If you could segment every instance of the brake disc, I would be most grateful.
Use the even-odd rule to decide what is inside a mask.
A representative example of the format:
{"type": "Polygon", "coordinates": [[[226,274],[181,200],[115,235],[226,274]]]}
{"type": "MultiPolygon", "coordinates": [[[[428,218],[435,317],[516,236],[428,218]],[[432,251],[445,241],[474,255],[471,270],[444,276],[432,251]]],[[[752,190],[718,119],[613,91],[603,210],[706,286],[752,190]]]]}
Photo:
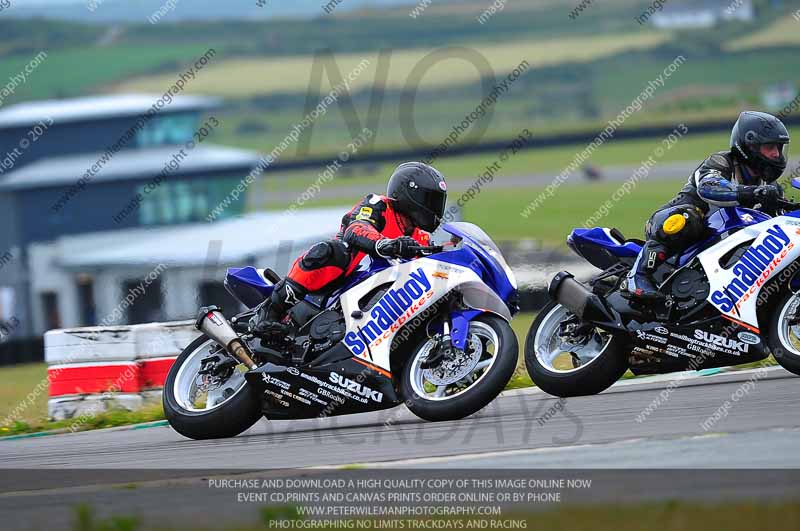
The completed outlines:
{"type": "Polygon", "coordinates": [[[423,371],[424,378],[432,384],[437,386],[444,385],[448,385],[460,381],[474,370],[480,359],[483,353],[483,346],[480,339],[477,335],[472,335],[468,343],[466,350],[461,350],[450,347],[444,358],[438,366],[423,371]]]}

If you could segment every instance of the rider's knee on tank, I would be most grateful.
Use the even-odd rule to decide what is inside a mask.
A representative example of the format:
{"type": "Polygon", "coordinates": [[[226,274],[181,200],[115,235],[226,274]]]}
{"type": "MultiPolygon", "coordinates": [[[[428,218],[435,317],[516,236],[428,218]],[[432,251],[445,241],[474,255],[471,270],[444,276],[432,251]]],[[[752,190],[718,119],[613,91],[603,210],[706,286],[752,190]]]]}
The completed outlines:
{"type": "Polygon", "coordinates": [[[684,249],[697,242],[702,236],[705,229],[703,212],[694,205],[678,205],[668,207],[655,212],[651,217],[646,226],[646,237],[665,246],[671,252],[677,252],[684,249]]]}
{"type": "Polygon", "coordinates": [[[349,250],[346,244],[338,240],[330,240],[315,244],[295,262],[286,277],[309,292],[319,291],[332,282],[340,278],[349,266],[350,258],[349,250]]]}
{"type": "Polygon", "coordinates": [[[345,269],[349,262],[349,250],[346,244],[340,240],[335,239],[317,243],[302,255],[299,264],[302,269],[309,271],[332,265],[345,269]]]}

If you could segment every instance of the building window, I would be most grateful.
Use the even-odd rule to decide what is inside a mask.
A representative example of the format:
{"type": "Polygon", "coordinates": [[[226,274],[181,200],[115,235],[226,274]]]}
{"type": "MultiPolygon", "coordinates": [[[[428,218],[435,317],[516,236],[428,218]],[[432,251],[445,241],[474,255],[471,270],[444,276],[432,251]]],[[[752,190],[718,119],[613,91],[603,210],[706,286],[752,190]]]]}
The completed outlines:
{"type": "Polygon", "coordinates": [[[202,282],[199,287],[199,307],[205,306],[216,305],[222,307],[224,315],[229,318],[234,316],[242,311],[242,306],[225,288],[222,282],[209,282],[202,282]]]}
{"type": "Polygon", "coordinates": [[[80,274],[77,278],[77,290],[79,307],[81,322],[81,326],[93,326],[97,324],[95,303],[94,296],[94,284],[93,279],[90,275],[84,274],[80,274]]]}
{"type": "MultiPolygon", "coordinates": [[[[206,221],[211,209],[220,205],[223,201],[242,180],[238,177],[227,177],[225,178],[205,178],[168,182],[163,182],[156,190],[148,189],[149,193],[145,191],[145,185],[139,187],[137,191],[144,199],[139,210],[139,221],[141,225],[166,225],[193,222],[206,221]]],[[[237,200],[230,202],[216,218],[223,219],[238,216],[244,212],[246,203],[246,193],[237,200]]]]}
{"type": "Polygon", "coordinates": [[[49,330],[61,328],[61,319],[58,304],[58,295],[54,292],[41,292],[41,298],[44,324],[46,329],[49,330]]]}
{"type": "Polygon", "coordinates": [[[15,306],[15,289],[10,286],[0,286],[0,322],[6,321],[10,321],[15,318],[19,318],[20,317],[16,314],[17,310],[15,306]]]}
{"type": "Polygon", "coordinates": [[[139,147],[155,147],[159,146],[184,144],[191,140],[201,117],[196,113],[190,114],[183,114],[159,116],[151,119],[138,131],[135,144],[139,147]]]}
{"type": "MultiPolygon", "coordinates": [[[[160,279],[156,279],[149,284],[145,289],[143,294],[140,294],[128,308],[127,317],[127,324],[139,324],[164,321],[163,304],[163,299],[160,279]]],[[[123,283],[123,293],[136,293],[135,288],[138,289],[142,281],[141,279],[127,281],[123,283]]]]}

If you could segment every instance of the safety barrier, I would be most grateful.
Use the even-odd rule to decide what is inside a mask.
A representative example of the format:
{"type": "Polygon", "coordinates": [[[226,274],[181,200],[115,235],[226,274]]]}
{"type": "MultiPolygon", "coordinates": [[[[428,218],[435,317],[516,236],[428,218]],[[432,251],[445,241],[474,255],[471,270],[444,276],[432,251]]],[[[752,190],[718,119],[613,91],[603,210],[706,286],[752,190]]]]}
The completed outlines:
{"type": "Polygon", "coordinates": [[[48,365],[49,397],[48,408],[50,417],[57,419],[71,418],[114,406],[135,409],[147,403],[161,399],[161,391],[172,363],[182,350],[199,335],[192,321],[175,322],[109,327],[93,327],[55,330],[47,332],[44,337],[45,360],[48,365]]]}

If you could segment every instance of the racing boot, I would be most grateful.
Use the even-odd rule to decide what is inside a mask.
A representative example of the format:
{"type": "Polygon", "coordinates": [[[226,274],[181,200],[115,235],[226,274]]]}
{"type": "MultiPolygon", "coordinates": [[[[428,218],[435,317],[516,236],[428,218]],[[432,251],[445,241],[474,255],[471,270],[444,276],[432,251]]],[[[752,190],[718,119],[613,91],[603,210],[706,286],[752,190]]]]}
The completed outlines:
{"type": "Polygon", "coordinates": [[[646,302],[660,301],[666,297],[659,291],[653,279],[652,274],[668,257],[665,246],[654,240],[647,240],[626,278],[625,288],[620,293],[628,299],[646,302]]]}
{"type": "Polygon", "coordinates": [[[304,299],[308,292],[304,287],[289,279],[284,278],[275,284],[269,304],[264,304],[259,310],[253,331],[260,334],[286,337],[293,334],[296,330],[296,326],[288,312],[292,307],[304,299]]]}

